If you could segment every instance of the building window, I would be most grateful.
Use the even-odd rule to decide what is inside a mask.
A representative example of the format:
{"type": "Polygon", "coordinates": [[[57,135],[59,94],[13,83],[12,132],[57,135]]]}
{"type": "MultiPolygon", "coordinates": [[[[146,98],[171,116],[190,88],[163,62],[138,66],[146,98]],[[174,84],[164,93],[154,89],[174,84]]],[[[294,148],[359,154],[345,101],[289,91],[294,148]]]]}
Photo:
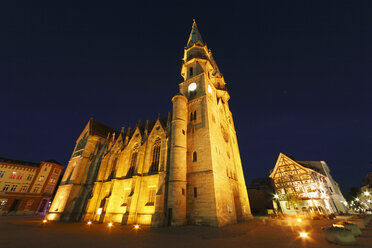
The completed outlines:
{"type": "Polygon", "coordinates": [[[195,162],[197,161],[197,153],[195,152],[193,152],[192,157],[192,161],[195,162]]]}
{"type": "Polygon", "coordinates": [[[10,174],[10,179],[14,179],[16,176],[16,172],[12,172],[11,176],[10,174]]]}
{"type": "Polygon", "coordinates": [[[57,174],[61,171],[58,169],[54,169],[54,172],[52,173],[57,174]]]}
{"type": "Polygon", "coordinates": [[[30,210],[34,202],[33,198],[32,200],[31,198],[30,200],[28,200],[24,209],[25,210],[30,210]]]}
{"type": "Polygon", "coordinates": [[[186,189],[182,188],[182,195],[185,195],[185,190],[186,189]]]}
{"type": "Polygon", "coordinates": [[[22,186],[20,192],[26,192],[28,187],[29,186],[22,186]]]}
{"type": "Polygon", "coordinates": [[[32,174],[29,174],[27,178],[27,180],[32,180],[33,176],[32,174]]]}
{"type": "Polygon", "coordinates": [[[18,186],[19,185],[14,185],[12,186],[10,191],[13,192],[15,192],[18,186]]]}
{"type": "Polygon", "coordinates": [[[58,176],[54,175],[52,176],[51,177],[51,178],[49,182],[50,183],[55,184],[57,181],[58,176]]]}
{"type": "Polygon", "coordinates": [[[44,176],[40,176],[38,180],[40,182],[44,180],[44,176]]]}
{"type": "Polygon", "coordinates": [[[110,176],[109,177],[110,180],[116,177],[116,172],[117,162],[118,158],[116,157],[113,161],[112,163],[110,176]]]}
{"type": "Polygon", "coordinates": [[[190,121],[192,121],[196,120],[196,111],[192,112],[190,114],[190,121]]]}
{"type": "Polygon", "coordinates": [[[18,180],[22,179],[23,175],[23,173],[21,173],[17,176],[17,179],[20,179],[18,180]]]}
{"type": "Polygon", "coordinates": [[[197,189],[198,188],[194,187],[194,198],[197,198],[197,189]]]}
{"type": "Polygon", "coordinates": [[[5,172],[6,171],[0,171],[0,178],[2,178],[4,176],[5,172]]]}
{"type": "Polygon", "coordinates": [[[137,146],[136,146],[133,151],[131,156],[130,165],[126,176],[128,177],[132,177],[134,174],[135,169],[137,161],[138,152],[137,149],[138,149],[137,146]]]}
{"type": "Polygon", "coordinates": [[[33,193],[37,193],[39,191],[39,187],[35,187],[33,191],[33,193]]]}
{"type": "Polygon", "coordinates": [[[53,185],[49,185],[45,188],[44,193],[51,194],[52,194],[53,189],[53,185]]]}
{"type": "Polygon", "coordinates": [[[227,211],[230,215],[232,213],[232,209],[231,205],[227,204],[227,211]]]}
{"type": "Polygon", "coordinates": [[[150,189],[149,187],[148,199],[148,203],[147,201],[146,206],[154,206],[155,196],[156,192],[156,188],[155,187],[151,187],[150,189]]]}
{"type": "Polygon", "coordinates": [[[154,173],[158,172],[159,163],[160,157],[161,141],[160,138],[157,138],[154,143],[152,153],[152,159],[151,166],[149,170],[149,173],[154,173]]]}
{"type": "Polygon", "coordinates": [[[189,73],[190,71],[190,76],[193,76],[193,67],[190,67],[189,73]]]}
{"type": "Polygon", "coordinates": [[[8,191],[8,190],[10,186],[9,184],[6,184],[3,189],[3,191],[8,191]]]}

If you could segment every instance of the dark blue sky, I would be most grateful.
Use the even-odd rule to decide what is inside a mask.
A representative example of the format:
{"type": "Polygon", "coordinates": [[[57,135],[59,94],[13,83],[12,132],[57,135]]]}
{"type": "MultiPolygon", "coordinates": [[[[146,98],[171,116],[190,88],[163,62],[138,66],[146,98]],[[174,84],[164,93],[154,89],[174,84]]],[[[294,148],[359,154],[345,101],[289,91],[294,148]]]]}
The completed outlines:
{"type": "Polygon", "coordinates": [[[346,194],[350,186],[358,185],[368,172],[372,171],[372,118],[371,114],[372,100],[372,14],[372,1],[255,1],[202,3],[195,1],[173,1],[169,2],[143,1],[129,5],[124,0],[114,4],[91,1],[84,3],[47,3],[36,5],[30,1],[12,1],[0,3],[0,108],[1,112],[0,133],[0,156],[32,161],[54,159],[67,164],[77,138],[90,117],[117,129],[124,125],[134,127],[138,120],[156,119],[158,111],[165,116],[171,108],[171,98],[178,90],[178,85],[182,80],[180,74],[181,60],[192,23],[192,18],[196,18],[200,32],[211,50],[226,80],[231,97],[230,106],[234,117],[247,184],[254,178],[268,176],[280,151],[301,160],[323,160],[327,162],[333,175],[346,194]]]}

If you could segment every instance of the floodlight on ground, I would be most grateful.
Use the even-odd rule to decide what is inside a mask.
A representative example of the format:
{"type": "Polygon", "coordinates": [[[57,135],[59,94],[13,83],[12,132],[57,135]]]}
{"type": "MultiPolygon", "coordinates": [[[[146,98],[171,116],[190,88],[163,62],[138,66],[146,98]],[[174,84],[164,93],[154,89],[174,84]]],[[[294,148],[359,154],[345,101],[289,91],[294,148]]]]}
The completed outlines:
{"type": "Polygon", "coordinates": [[[47,220],[45,219],[44,218],[43,223],[47,223],[47,220]]]}
{"type": "Polygon", "coordinates": [[[308,238],[308,233],[304,232],[300,232],[300,237],[303,238],[308,238]]]}
{"type": "Polygon", "coordinates": [[[93,223],[90,221],[88,221],[87,224],[90,225],[93,223]]]}
{"type": "Polygon", "coordinates": [[[303,219],[299,218],[298,217],[297,222],[302,222],[302,220],[303,219]]]}
{"type": "Polygon", "coordinates": [[[109,225],[108,226],[110,227],[114,224],[111,222],[107,224],[109,225]]]}
{"type": "Polygon", "coordinates": [[[134,224],[134,229],[138,230],[140,227],[137,223],[135,226],[134,224]]]}

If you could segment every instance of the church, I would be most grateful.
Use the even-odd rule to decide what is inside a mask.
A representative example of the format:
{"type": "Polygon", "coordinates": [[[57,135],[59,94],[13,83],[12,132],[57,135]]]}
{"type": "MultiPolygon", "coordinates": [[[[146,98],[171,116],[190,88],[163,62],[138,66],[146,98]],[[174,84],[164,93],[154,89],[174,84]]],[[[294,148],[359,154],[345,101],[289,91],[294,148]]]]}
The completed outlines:
{"type": "Polygon", "coordinates": [[[232,114],[228,103],[230,96],[226,88],[224,78],[206,44],[203,40],[194,21],[184,53],[181,74],[184,81],[179,84],[179,91],[172,99],[172,112],[166,117],[142,124],[138,123],[135,129],[117,131],[91,118],[78,138],[61,183],[47,215],[47,220],[72,221],[89,221],[103,223],[138,224],[156,226],[204,225],[213,226],[222,226],[244,221],[252,218],[232,114]]]}

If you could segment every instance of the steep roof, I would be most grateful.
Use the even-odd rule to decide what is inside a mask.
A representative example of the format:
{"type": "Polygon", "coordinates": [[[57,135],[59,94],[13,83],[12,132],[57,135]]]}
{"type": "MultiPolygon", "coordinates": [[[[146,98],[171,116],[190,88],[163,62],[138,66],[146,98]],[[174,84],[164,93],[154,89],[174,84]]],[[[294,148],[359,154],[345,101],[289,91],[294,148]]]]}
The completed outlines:
{"type": "Polygon", "coordinates": [[[325,172],[323,167],[321,163],[321,161],[297,161],[296,159],[296,162],[307,168],[311,169],[320,173],[326,176],[326,172],[325,172]]]}
{"type": "Polygon", "coordinates": [[[90,135],[94,135],[99,136],[103,138],[106,138],[109,132],[110,133],[114,133],[117,135],[120,133],[114,129],[103,124],[91,118],[89,122],[89,129],[90,135]]]}
{"type": "Polygon", "coordinates": [[[190,48],[191,47],[195,44],[203,46],[205,45],[200,33],[197,27],[197,25],[194,18],[192,28],[187,44],[186,48],[190,48]]]}
{"type": "Polygon", "coordinates": [[[55,160],[51,159],[52,160],[43,160],[43,162],[47,162],[56,164],[64,166],[62,164],[55,160]]]}
{"type": "Polygon", "coordinates": [[[36,167],[40,167],[40,163],[38,163],[26,161],[19,160],[13,159],[8,158],[0,157],[0,162],[12,164],[28,166],[36,167]]]}

